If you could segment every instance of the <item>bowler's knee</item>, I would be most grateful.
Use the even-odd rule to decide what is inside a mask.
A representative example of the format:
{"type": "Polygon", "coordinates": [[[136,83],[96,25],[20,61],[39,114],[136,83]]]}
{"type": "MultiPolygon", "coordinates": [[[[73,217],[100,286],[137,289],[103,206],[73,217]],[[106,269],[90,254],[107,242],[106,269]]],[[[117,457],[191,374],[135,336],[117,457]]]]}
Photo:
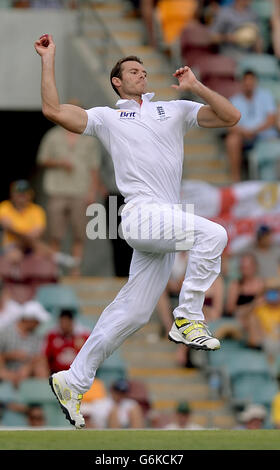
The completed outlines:
{"type": "Polygon", "coordinates": [[[227,245],[228,241],[228,236],[226,231],[224,227],[218,224],[216,224],[216,232],[215,236],[217,243],[217,247],[222,251],[224,250],[227,245]]]}

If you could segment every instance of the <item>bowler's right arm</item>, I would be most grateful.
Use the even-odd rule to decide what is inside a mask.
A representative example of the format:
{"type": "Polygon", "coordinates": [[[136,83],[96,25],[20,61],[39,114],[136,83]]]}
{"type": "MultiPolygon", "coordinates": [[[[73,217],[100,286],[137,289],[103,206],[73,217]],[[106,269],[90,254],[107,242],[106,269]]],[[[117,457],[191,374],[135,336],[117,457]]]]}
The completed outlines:
{"type": "Polygon", "coordinates": [[[51,35],[45,35],[35,42],[34,46],[37,52],[41,56],[42,66],[41,88],[42,106],[42,112],[46,118],[68,130],[79,134],[83,133],[87,125],[88,117],[85,110],[77,106],[69,104],[60,104],[55,79],[55,44],[51,35]]]}

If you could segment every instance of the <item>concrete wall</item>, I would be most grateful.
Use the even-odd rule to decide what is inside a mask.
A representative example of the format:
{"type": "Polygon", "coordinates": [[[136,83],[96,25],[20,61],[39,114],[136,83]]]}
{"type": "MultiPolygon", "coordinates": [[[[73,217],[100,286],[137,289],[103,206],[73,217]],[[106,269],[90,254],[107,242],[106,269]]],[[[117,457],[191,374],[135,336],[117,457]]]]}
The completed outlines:
{"type": "Polygon", "coordinates": [[[53,35],[57,46],[56,55],[56,79],[60,97],[64,102],[67,97],[67,86],[69,43],[69,38],[77,32],[77,13],[73,11],[47,10],[18,10],[0,9],[0,108],[4,110],[36,110],[41,108],[40,89],[40,80],[41,68],[40,59],[35,50],[33,44],[38,37],[47,32],[53,35]]]}

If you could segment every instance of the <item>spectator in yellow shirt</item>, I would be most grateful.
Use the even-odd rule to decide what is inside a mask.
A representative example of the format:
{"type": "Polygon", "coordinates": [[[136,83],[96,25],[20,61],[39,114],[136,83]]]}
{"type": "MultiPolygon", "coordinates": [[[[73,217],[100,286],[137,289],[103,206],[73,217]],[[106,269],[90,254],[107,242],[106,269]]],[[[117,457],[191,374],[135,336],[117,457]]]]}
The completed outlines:
{"type": "Polygon", "coordinates": [[[0,203],[0,221],[3,231],[3,244],[4,254],[21,258],[22,256],[42,247],[41,239],[46,228],[46,217],[44,209],[38,205],[32,202],[34,194],[29,182],[25,180],[19,180],[12,183],[10,189],[10,199],[0,203]]]}

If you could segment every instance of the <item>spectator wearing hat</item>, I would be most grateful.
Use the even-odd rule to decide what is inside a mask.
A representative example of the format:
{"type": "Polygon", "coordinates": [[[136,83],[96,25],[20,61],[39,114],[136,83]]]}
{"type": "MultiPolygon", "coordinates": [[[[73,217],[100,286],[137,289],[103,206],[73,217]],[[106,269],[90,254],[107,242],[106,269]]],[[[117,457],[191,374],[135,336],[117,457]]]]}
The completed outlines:
{"type": "Polygon", "coordinates": [[[179,403],[178,402],[175,412],[174,421],[173,421],[165,426],[164,425],[164,429],[175,430],[195,430],[204,429],[199,425],[197,424],[192,421],[192,411],[190,406],[188,402],[184,401],[179,403]]]}
{"type": "Polygon", "coordinates": [[[226,137],[226,150],[231,168],[232,178],[234,182],[240,182],[242,174],[243,158],[244,153],[253,149],[257,141],[273,139],[277,138],[278,134],[276,127],[277,106],[273,96],[269,90],[259,86],[257,77],[254,71],[248,70],[243,73],[241,80],[241,92],[231,97],[231,103],[241,112],[241,118],[238,124],[230,129],[226,137]]]}
{"type": "Polygon", "coordinates": [[[57,327],[49,332],[45,340],[45,343],[43,347],[43,356],[46,360],[51,375],[52,374],[62,370],[68,369],[79,351],[87,339],[90,334],[90,331],[82,325],[78,324],[75,318],[75,312],[70,309],[62,309],[59,316],[57,327]]]}
{"type": "Polygon", "coordinates": [[[4,252],[11,260],[21,260],[23,255],[30,253],[39,248],[39,244],[46,228],[46,217],[44,209],[33,202],[34,192],[27,180],[17,180],[10,185],[10,198],[0,203],[0,224],[3,230],[3,248],[4,252]]]}
{"type": "Polygon", "coordinates": [[[144,423],[143,414],[140,406],[137,401],[128,397],[128,395],[130,388],[128,381],[124,379],[121,379],[114,382],[111,387],[109,396],[100,400],[96,400],[90,407],[88,406],[86,410],[92,427],[101,429],[108,428],[130,428],[139,429],[144,427],[144,423]]]}
{"type": "Polygon", "coordinates": [[[242,424],[237,428],[241,429],[252,430],[260,429],[264,429],[265,425],[265,421],[267,417],[267,413],[266,409],[263,405],[259,404],[249,404],[237,417],[238,421],[242,424]]]}
{"type": "Polygon", "coordinates": [[[42,346],[42,337],[38,330],[39,325],[49,320],[49,314],[43,308],[39,302],[33,301],[24,303],[21,312],[17,321],[0,330],[0,379],[10,381],[17,388],[19,383],[25,379],[31,377],[44,378],[48,377],[48,369],[42,365],[40,358],[42,346]]]}
{"type": "Polygon", "coordinates": [[[234,56],[237,59],[241,57],[244,52],[262,52],[263,45],[259,31],[259,20],[257,15],[251,7],[251,0],[233,0],[232,4],[226,5],[218,9],[217,14],[211,26],[212,39],[213,43],[217,44],[221,53],[234,56]]]}

